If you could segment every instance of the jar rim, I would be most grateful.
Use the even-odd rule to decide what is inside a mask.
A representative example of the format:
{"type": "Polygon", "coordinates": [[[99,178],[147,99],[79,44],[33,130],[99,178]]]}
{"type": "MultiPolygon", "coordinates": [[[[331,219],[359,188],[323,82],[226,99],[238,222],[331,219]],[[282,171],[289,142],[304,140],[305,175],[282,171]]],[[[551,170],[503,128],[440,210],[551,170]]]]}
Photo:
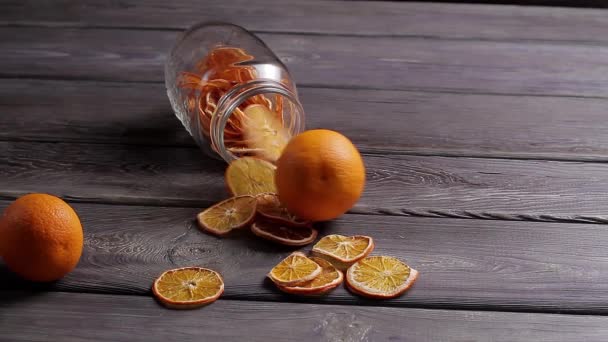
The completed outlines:
{"type": "Polygon", "coordinates": [[[268,79],[258,79],[234,87],[222,96],[212,117],[211,123],[210,136],[211,144],[222,159],[229,163],[239,158],[227,149],[224,143],[224,130],[230,117],[238,107],[242,103],[249,97],[264,94],[277,94],[283,96],[294,105],[297,114],[291,117],[293,129],[291,133],[296,134],[301,133],[304,128],[304,111],[296,93],[283,83],[268,79]]]}

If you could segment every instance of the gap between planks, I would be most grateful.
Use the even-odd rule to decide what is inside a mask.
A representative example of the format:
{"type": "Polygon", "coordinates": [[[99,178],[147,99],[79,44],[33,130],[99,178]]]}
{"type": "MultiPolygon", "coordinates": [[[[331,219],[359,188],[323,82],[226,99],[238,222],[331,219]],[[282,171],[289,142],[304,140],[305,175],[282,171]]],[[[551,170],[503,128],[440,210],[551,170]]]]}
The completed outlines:
{"type": "MultiPolygon", "coordinates": [[[[602,214],[606,193],[603,178],[607,165],[600,163],[584,163],[541,161],[518,161],[506,159],[453,158],[429,156],[375,155],[363,154],[364,160],[368,166],[366,191],[352,213],[408,216],[490,219],[522,221],[606,223],[608,217],[602,214]]],[[[188,148],[164,148],[153,146],[108,145],[61,143],[24,143],[2,142],[0,146],[0,159],[7,165],[3,170],[2,194],[9,200],[32,191],[53,193],[70,200],[77,201],[159,206],[204,207],[228,195],[223,184],[224,163],[201,157],[199,150],[188,148]]]]}
{"type": "Polygon", "coordinates": [[[151,284],[157,276],[167,269],[188,266],[209,267],[221,273],[226,283],[225,299],[266,299],[270,301],[310,301],[344,304],[443,308],[478,309],[497,311],[521,311],[607,314],[606,293],[606,230],[596,225],[572,225],[549,223],[530,224],[504,221],[486,222],[475,220],[434,219],[379,217],[348,215],[318,227],[326,234],[365,234],[373,236],[376,242],[375,255],[391,255],[406,261],[422,273],[413,288],[400,298],[380,302],[353,296],[342,286],[322,298],[298,298],[283,294],[265,278],[265,273],[294,249],[260,240],[245,230],[237,232],[228,238],[220,239],[198,231],[193,218],[198,210],[188,208],[116,207],[104,205],[74,204],[74,208],[80,214],[85,232],[85,248],[78,267],[64,278],[54,284],[33,284],[23,281],[0,266],[1,289],[17,289],[149,295],[151,284]]]}
{"type": "MultiPolygon", "coordinates": [[[[59,2],[47,7],[33,1],[23,1],[5,4],[5,16],[0,15],[1,25],[83,28],[92,27],[102,28],[183,30],[196,21],[215,20],[234,21],[257,32],[279,33],[324,34],[374,36],[412,36],[446,38],[494,39],[525,38],[543,41],[563,40],[576,42],[589,39],[602,41],[601,31],[605,24],[605,19],[596,10],[537,7],[431,3],[391,2],[352,2],[348,4],[349,11],[345,11],[344,2],[310,1],[304,3],[277,1],[262,1],[254,3],[236,0],[226,1],[208,1],[203,4],[190,0],[174,1],[170,4],[151,1],[137,3],[129,0],[116,4],[101,4],[91,1],[82,1],[75,5],[69,2],[59,2]],[[399,25],[393,25],[394,21],[399,21],[399,25]],[[306,19],[314,16],[315,20],[306,19]],[[429,21],[437,24],[428,25],[429,21]],[[491,24],[493,29],[486,29],[491,24]]],[[[542,4],[547,1],[535,1],[542,4]]]]}
{"type": "Polygon", "coordinates": [[[607,332],[605,317],[586,317],[567,315],[520,314],[496,312],[481,312],[438,310],[325,306],[310,304],[294,305],[278,303],[260,303],[225,301],[221,300],[200,310],[182,311],[167,310],[154,303],[138,297],[114,297],[110,295],[89,295],[41,294],[37,296],[22,291],[3,294],[4,304],[0,306],[12,309],[1,311],[0,318],[8,324],[3,336],[26,341],[55,339],[60,340],[67,338],[74,341],[89,341],[92,335],[114,341],[149,341],[151,335],[157,338],[170,340],[178,336],[185,341],[198,341],[203,337],[219,340],[250,341],[270,341],[279,336],[286,341],[377,341],[409,339],[435,341],[457,340],[462,341],[484,340],[493,341],[568,341],[572,340],[603,341],[607,332]],[[78,328],[66,329],[64,323],[80,317],[78,328]],[[16,328],[25,319],[31,322],[32,329],[26,331],[16,328]],[[93,313],[91,307],[98,308],[93,313]]]}
{"type": "MultiPolygon", "coordinates": [[[[607,101],[558,97],[552,99],[535,96],[523,99],[515,96],[436,93],[408,91],[358,90],[321,87],[300,87],[300,96],[304,105],[313,115],[306,117],[309,128],[326,128],[340,131],[352,139],[363,153],[381,155],[438,156],[446,157],[587,162],[608,162],[608,140],[604,136],[600,120],[607,101]],[[375,110],[384,113],[387,122],[407,121],[396,126],[375,121],[367,114],[375,110]],[[579,110],[577,120],[571,119],[571,112],[579,110]],[[351,116],[359,119],[349,122],[351,116]],[[515,139],[510,131],[518,135],[515,139]]],[[[64,142],[195,148],[194,142],[174,117],[161,83],[97,82],[88,81],[20,79],[0,79],[1,111],[10,114],[0,117],[0,141],[40,142],[59,143],[64,142]],[[54,121],[52,126],[41,124],[51,115],[54,121]],[[108,103],[113,103],[113,112],[108,112],[104,106],[108,103]],[[161,139],[150,139],[149,135],[163,135],[161,139]]]]}
{"type": "MultiPolygon", "coordinates": [[[[489,307],[476,306],[436,304],[412,303],[387,304],[386,300],[368,300],[364,298],[359,301],[325,300],[319,301],[314,298],[301,295],[288,295],[284,297],[270,298],[258,298],[254,296],[234,295],[222,295],[216,302],[246,302],[273,304],[281,303],[326,306],[337,306],[386,309],[433,310],[450,311],[493,313],[514,313],[567,316],[593,316],[608,317],[608,312],[601,310],[581,310],[564,312],[559,310],[536,309],[532,307],[523,308],[517,307],[487,306],[489,307]]],[[[9,293],[28,293],[35,294],[52,293],[62,295],[71,295],[76,294],[102,296],[113,296],[143,298],[147,298],[151,301],[157,301],[152,293],[131,293],[108,291],[97,291],[85,289],[76,289],[72,290],[65,288],[57,289],[47,287],[43,284],[38,284],[22,281],[19,289],[0,289],[0,296],[9,293]]],[[[159,305],[159,309],[165,309],[159,305]]],[[[340,287],[346,286],[342,283],[340,287]]],[[[197,310],[204,310],[204,307],[197,310]]]]}
{"type": "MultiPolygon", "coordinates": [[[[299,38],[279,34],[260,35],[288,66],[299,84],[313,86],[323,85],[356,89],[360,85],[360,78],[365,74],[369,89],[404,90],[426,90],[469,94],[486,93],[556,95],[587,98],[607,97],[603,79],[597,76],[605,67],[600,61],[608,49],[600,46],[559,46],[547,44],[524,46],[512,43],[466,42],[448,42],[442,43],[392,38],[344,38],[327,36],[317,37],[303,36],[299,38]],[[351,53],[352,44],[367,45],[356,54],[351,53]],[[559,55],[550,66],[546,65],[545,57],[559,55]],[[327,79],[326,74],[327,69],[336,70],[333,78],[327,79]],[[358,69],[359,77],[348,72],[349,68],[358,69]],[[384,77],[392,74],[393,78],[384,77]]],[[[0,33],[5,36],[16,36],[18,41],[8,41],[2,45],[6,53],[3,59],[8,67],[3,76],[48,75],[69,78],[123,80],[162,81],[162,60],[175,39],[176,32],[126,31],[118,37],[110,31],[102,30],[85,31],[65,28],[53,30],[26,28],[21,30],[3,29],[0,33]],[[90,46],[92,40],[104,40],[107,44],[90,46]],[[85,57],[79,56],[82,49],[90,52],[85,57]],[[24,65],[22,59],[32,59],[32,64],[24,65]],[[101,68],[90,68],[93,63],[102,64],[101,68]],[[47,68],[50,63],[54,69],[47,68]]]]}
{"type": "MultiPolygon", "coordinates": [[[[440,209],[422,208],[400,208],[362,207],[356,206],[349,210],[346,214],[385,216],[404,216],[426,218],[475,219],[484,220],[524,221],[535,222],[570,223],[593,224],[608,224],[608,217],[597,215],[565,215],[543,214],[516,214],[486,211],[440,209]]],[[[171,200],[166,198],[113,196],[109,197],[99,196],[92,198],[81,197],[66,195],[58,195],[66,201],[76,203],[113,205],[122,206],[145,206],[166,208],[205,208],[218,202],[178,199],[171,200]]],[[[30,192],[13,192],[0,190],[0,200],[12,201],[30,192]]]]}
{"type": "MultiPolygon", "coordinates": [[[[475,42],[519,43],[524,44],[543,44],[573,46],[579,45],[586,46],[608,46],[608,42],[589,40],[575,40],[519,38],[502,38],[468,37],[445,37],[429,35],[405,34],[383,34],[379,33],[373,34],[341,33],[329,33],[298,31],[264,30],[262,29],[249,30],[255,34],[273,35],[314,36],[325,37],[329,36],[334,37],[359,38],[394,38],[426,40],[452,41],[475,42]]],[[[84,26],[73,25],[36,23],[22,24],[11,23],[7,24],[0,23],[0,28],[37,28],[60,29],[101,30],[137,31],[177,32],[178,33],[184,32],[187,28],[154,27],[118,26],[88,25],[84,26]]]]}
{"type": "MultiPolygon", "coordinates": [[[[563,153],[544,153],[522,152],[491,152],[468,150],[464,149],[460,150],[456,149],[447,150],[439,149],[431,149],[421,148],[417,149],[397,148],[378,148],[362,146],[357,148],[361,154],[368,155],[388,156],[392,155],[397,156],[410,156],[460,158],[491,159],[500,160],[545,161],[597,163],[608,163],[608,155],[582,155],[563,153]]],[[[152,146],[148,143],[142,142],[130,142],[94,141],[44,138],[40,137],[35,138],[9,137],[0,137],[0,142],[44,143],[54,144],[69,143],[84,143],[88,145],[113,145],[152,146]]],[[[153,146],[161,148],[175,148],[198,149],[200,148],[193,144],[174,142],[176,143],[159,144],[155,143],[153,146]]]]}
{"type": "MultiPolygon", "coordinates": [[[[366,91],[411,92],[434,94],[469,95],[512,97],[552,98],[592,99],[601,100],[608,100],[607,96],[561,94],[525,93],[493,92],[468,90],[429,88],[404,87],[397,89],[390,89],[378,87],[368,87],[352,85],[335,85],[308,83],[297,83],[298,88],[311,89],[346,90],[366,91]]],[[[90,82],[112,84],[120,83],[125,84],[164,85],[164,82],[159,80],[140,80],[118,79],[118,80],[93,77],[51,75],[37,74],[30,74],[22,76],[13,74],[5,74],[0,71],[0,80],[51,81],[84,82],[90,82]]]]}

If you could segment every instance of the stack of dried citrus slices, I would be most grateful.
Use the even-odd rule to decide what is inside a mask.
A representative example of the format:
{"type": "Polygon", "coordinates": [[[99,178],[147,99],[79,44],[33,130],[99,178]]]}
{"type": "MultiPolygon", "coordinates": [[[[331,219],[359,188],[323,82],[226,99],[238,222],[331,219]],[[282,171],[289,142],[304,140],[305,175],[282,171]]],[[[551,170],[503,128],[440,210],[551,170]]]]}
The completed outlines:
{"type": "Polygon", "coordinates": [[[313,257],[310,258],[299,252],[294,252],[274,267],[267,276],[277,285],[280,290],[289,293],[307,295],[320,295],[328,292],[340,285],[343,281],[343,273],[337,269],[330,263],[322,259],[313,257]]]}
{"type": "Polygon", "coordinates": [[[313,256],[309,257],[299,252],[295,252],[283,260],[271,270],[268,276],[277,286],[281,291],[292,294],[311,295],[318,295],[326,293],[340,285],[345,277],[347,286],[353,293],[370,298],[383,299],[394,298],[404,293],[417,280],[418,272],[396,258],[387,256],[368,256],[374,250],[374,243],[372,238],[367,236],[353,236],[329,235],[322,238],[312,249],[313,256]],[[342,270],[346,270],[346,277],[343,276],[342,270]]]}
{"type": "MultiPolygon", "coordinates": [[[[376,246],[370,236],[344,236],[335,234],[323,237],[314,245],[310,257],[300,252],[294,252],[273,268],[268,275],[281,291],[291,294],[306,295],[322,295],[334,289],[344,282],[353,293],[367,297],[381,299],[397,297],[410,288],[417,278],[418,272],[396,258],[388,256],[369,256],[376,246]]],[[[316,240],[318,233],[312,226],[312,222],[300,219],[289,212],[281,203],[277,195],[274,180],[276,167],[268,161],[253,157],[243,157],[231,163],[225,173],[226,184],[233,197],[216,204],[196,215],[201,230],[217,236],[225,236],[236,230],[249,227],[254,235],[273,242],[289,246],[305,246],[316,240]]],[[[153,292],[160,302],[171,308],[194,308],[213,302],[223,293],[224,283],[218,272],[197,266],[166,271],[154,282],[153,292]]],[[[263,146],[265,137],[250,136],[251,139],[260,139],[263,146]]],[[[257,114],[253,113],[250,118],[255,119],[257,114]]],[[[265,125],[261,120],[257,125],[265,125]]]]}
{"type": "Polygon", "coordinates": [[[267,161],[252,157],[243,157],[231,163],[228,168],[225,175],[227,185],[230,192],[234,197],[223,201],[201,212],[197,217],[200,228],[204,231],[219,236],[224,236],[236,229],[251,227],[251,231],[257,236],[276,243],[291,246],[302,246],[312,243],[316,238],[318,233],[308,221],[302,220],[289,213],[279,202],[274,184],[275,166],[267,161]]]}

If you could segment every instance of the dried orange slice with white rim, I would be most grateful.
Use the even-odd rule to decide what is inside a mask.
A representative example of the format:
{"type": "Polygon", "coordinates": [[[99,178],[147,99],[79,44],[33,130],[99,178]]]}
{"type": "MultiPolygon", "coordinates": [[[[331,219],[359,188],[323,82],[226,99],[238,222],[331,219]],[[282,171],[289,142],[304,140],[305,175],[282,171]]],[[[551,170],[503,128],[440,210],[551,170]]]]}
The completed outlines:
{"type": "Polygon", "coordinates": [[[281,223],[275,222],[270,222],[266,220],[259,220],[251,226],[252,232],[257,236],[271,241],[290,246],[304,246],[313,242],[316,238],[318,234],[317,230],[309,226],[287,226],[281,223]]]}
{"type": "Polygon", "coordinates": [[[224,290],[224,283],[220,274],[215,271],[206,268],[196,267],[185,267],[166,271],[159,276],[155,281],[152,289],[155,296],[162,304],[170,308],[179,309],[188,309],[197,308],[213,302],[218,299],[224,290]]]}
{"type": "Polygon", "coordinates": [[[387,256],[372,256],[361,259],[350,267],[347,272],[346,279],[347,286],[355,293],[366,297],[382,299],[394,298],[404,293],[414,283],[418,276],[418,272],[403,262],[396,258],[387,256]]]}
{"type": "Polygon", "coordinates": [[[347,268],[355,262],[369,255],[373,250],[375,245],[372,238],[368,236],[357,235],[355,236],[344,236],[336,234],[328,235],[320,239],[314,246],[312,250],[313,255],[323,258],[331,262],[338,268],[343,270],[347,268]]]}
{"type": "Polygon", "coordinates": [[[279,289],[287,293],[293,294],[310,295],[317,295],[326,293],[340,285],[343,281],[344,277],[342,272],[334,267],[331,263],[323,259],[315,257],[311,257],[309,258],[321,266],[322,270],[320,274],[312,280],[295,286],[279,286],[279,289]]]}
{"type": "Polygon", "coordinates": [[[245,117],[242,121],[243,125],[242,129],[245,140],[249,141],[249,147],[262,150],[258,155],[263,158],[273,162],[279,158],[290,137],[289,131],[283,125],[274,112],[264,105],[260,104],[254,104],[247,106],[244,110],[245,117]]]}
{"type": "Polygon", "coordinates": [[[277,195],[273,193],[264,193],[256,196],[258,202],[257,207],[257,212],[262,216],[270,220],[287,224],[291,226],[306,226],[310,224],[310,221],[303,220],[290,213],[284,206],[282,206],[277,195]]]}
{"type": "Polygon", "coordinates": [[[274,179],[276,167],[269,162],[262,159],[251,157],[242,157],[230,163],[225,174],[226,183],[231,193],[236,196],[245,195],[256,195],[269,192],[276,193],[276,189],[274,179]]]}
{"type": "Polygon", "coordinates": [[[322,270],[321,266],[302,253],[298,252],[294,252],[279,263],[269,272],[268,277],[276,284],[280,286],[292,286],[312,280],[320,274],[322,270]]]}
{"type": "Polygon", "coordinates": [[[252,196],[237,196],[221,202],[205,210],[197,215],[197,220],[201,229],[210,233],[221,236],[227,234],[234,229],[245,227],[252,223],[256,214],[257,200],[252,196]]]}

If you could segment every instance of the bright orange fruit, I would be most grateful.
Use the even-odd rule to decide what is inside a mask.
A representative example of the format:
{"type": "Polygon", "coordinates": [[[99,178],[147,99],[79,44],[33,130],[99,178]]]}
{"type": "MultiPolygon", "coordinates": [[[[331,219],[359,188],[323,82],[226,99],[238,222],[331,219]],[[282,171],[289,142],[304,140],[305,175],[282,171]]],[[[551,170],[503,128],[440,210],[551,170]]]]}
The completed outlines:
{"type": "Polygon", "coordinates": [[[313,221],[331,220],[343,214],[353,206],[361,196],[365,182],[365,169],[363,161],[358,151],[348,138],[337,132],[320,129],[307,131],[293,138],[287,145],[278,161],[275,179],[280,202],[293,214],[303,219],[313,221]]]}
{"type": "Polygon", "coordinates": [[[34,281],[44,282],[53,281],[61,278],[75,268],[81,255],[83,247],[83,229],[78,216],[71,206],[59,198],[46,194],[31,194],[20,197],[5,209],[0,219],[0,253],[8,268],[22,277],[34,281]]]}

